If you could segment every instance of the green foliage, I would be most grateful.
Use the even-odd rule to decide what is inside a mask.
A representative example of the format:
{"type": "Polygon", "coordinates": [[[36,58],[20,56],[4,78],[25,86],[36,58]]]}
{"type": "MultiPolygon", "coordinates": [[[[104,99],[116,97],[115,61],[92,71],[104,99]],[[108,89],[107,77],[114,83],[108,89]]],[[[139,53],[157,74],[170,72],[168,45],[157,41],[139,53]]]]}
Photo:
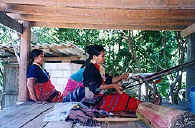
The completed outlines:
{"type": "MultiPolygon", "coordinates": [[[[114,76],[126,72],[135,72],[133,73],[142,72],[146,72],[150,73],[153,72],[157,72],[174,66],[178,64],[179,57],[178,46],[176,35],[176,32],[172,31],[138,31],[116,30],[103,30],[81,29],[54,28],[51,29],[47,28],[43,28],[34,27],[32,30],[32,44],[41,44],[46,43],[50,44],[55,43],[59,44],[62,43],[70,42],[76,45],[81,48],[85,48],[87,45],[94,44],[100,44],[104,46],[106,50],[106,71],[114,76]]],[[[160,92],[164,97],[168,97],[169,85],[169,80],[165,77],[162,82],[158,84],[158,88],[160,92]]],[[[10,37],[6,35],[8,30],[4,27],[0,26],[0,31],[1,43],[6,43],[10,37]]]]}
{"type": "Polygon", "coordinates": [[[163,96],[163,98],[168,98],[169,86],[170,85],[168,80],[167,77],[163,77],[163,78],[160,84],[157,85],[158,91],[159,91],[161,96],[163,96]]]}
{"type": "Polygon", "coordinates": [[[57,37],[57,30],[59,29],[54,28],[50,29],[52,28],[48,28],[42,27],[43,28],[38,27],[34,27],[31,29],[32,33],[32,38],[31,40],[32,44],[42,44],[46,43],[44,44],[60,43],[59,39],[57,37]]]}
{"type": "Polygon", "coordinates": [[[1,44],[6,45],[7,44],[14,43],[12,41],[16,39],[17,39],[17,32],[15,32],[15,31],[4,26],[0,24],[0,44],[3,45],[1,44]]]}

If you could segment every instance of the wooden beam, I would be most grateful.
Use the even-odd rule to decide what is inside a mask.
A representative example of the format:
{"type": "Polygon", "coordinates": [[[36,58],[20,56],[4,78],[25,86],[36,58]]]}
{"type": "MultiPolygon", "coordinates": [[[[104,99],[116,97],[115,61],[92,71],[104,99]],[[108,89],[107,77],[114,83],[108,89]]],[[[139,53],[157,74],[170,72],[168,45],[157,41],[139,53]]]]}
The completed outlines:
{"type": "Polygon", "coordinates": [[[58,24],[58,23],[67,24],[89,24],[89,29],[90,27],[91,29],[90,24],[101,24],[107,26],[108,24],[118,26],[122,26],[120,25],[127,26],[144,26],[142,25],[148,26],[152,26],[150,25],[156,26],[160,25],[163,29],[165,27],[163,26],[168,26],[167,29],[171,26],[178,26],[176,27],[170,27],[177,29],[180,25],[179,29],[183,29],[185,27],[191,25],[194,21],[195,23],[195,10],[191,9],[185,10],[180,9],[172,10],[164,10],[160,9],[150,10],[140,10],[118,9],[100,9],[72,8],[66,7],[68,8],[43,7],[33,5],[31,6],[22,5],[18,5],[14,7],[13,7],[8,11],[11,12],[17,12],[18,14],[9,13],[9,16],[13,16],[13,18],[20,20],[34,21],[39,22],[44,22],[58,24]]]}
{"type": "Polygon", "coordinates": [[[47,57],[43,58],[45,59],[45,62],[49,62],[47,61],[51,62],[54,61],[52,62],[56,61],[67,62],[71,63],[69,62],[76,60],[80,60],[80,57],[76,56],[72,56],[74,57],[47,57]]]}
{"type": "Polygon", "coordinates": [[[60,28],[68,28],[85,29],[115,29],[132,30],[173,30],[178,31],[182,30],[188,26],[186,25],[180,25],[182,24],[178,25],[146,25],[142,24],[136,25],[119,25],[115,24],[111,25],[113,24],[108,25],[100,24],[89,24],[75,23],[69,24],[65,23],[45,22],[34,22],[33,21],[32,26],[37,27],[46,27],[57,28],[55,27],[60,28]]]}
{"type": "Polygon", "coordinates": [[[26,0],[3,0],[5,3],[20,4],[38,5],[45,6],[52,6],[57,8],[60,7],[74,7],[83,8],[114,8],[133,9],[168,9],[172,8],[179,9],[179,8],[184,9],[194,9],[195,7],[195,1],[193,0],[30,0],[32,1],[26,0]]]}
{"type": "Polygon", "coordinates": [[[0,1],[0,11],[4,11],[8,9],[9,8],[8,5],[9,4],[7,4],[1,0],[0,1]]]}
{"type": "Polygon", "coordinates": [[[190,26],[181,31],[182,36],[186,37],[191,34],[195,32],[195,23],[190,26]]]}
{"type": "Polygon", "coordinates": [[[131,10],[133,9],[109,8],[77,8],[79,7],[74,8],[67,6],[68,7],[45,6],[26,4],[28,5],[14,4],[8,4],[10,8],[7,11],[9,16],[15,19],[19,20],[23,20],[30,21],[34,22],[34,25],[41,26],[39,25],[58,27],[88,28],[101,29],[108,29],[106,28],[113,29],[133,29],[146,30],[150,29],[155,30],[181,30],[195,22],[195,9],[146,9],[148,10],[141,9],[131,10]],[[106,27],[110,25],[112,27],[106,27]]]}
{"type": "Polygon", "coordinates": [[[49,16],[31,15],[21,15],[21,17],[15,17],[19,19],[17,20],[34,21],[42,22],[59,23],[68,23],[75,24],[73,23],[90,24],[102,24],[107,25],[111,24],[118,25],[142,25],[140,24],[149,25],[160,25],[164,26],[169,25],[191,25],[194,21],[195,23],[195,18],[193,19],[185,19],[187,20],[179,19],[169,19],[163,18],[165,19],[153,18],[147,18],[143,17],[138,18],[132,17],[126,17],[126,19],[124,15],[117,15],[119,16],[114,15],[106,16],[107,15],[93,16],[92,17],[86,16],[75,16],[71,15],[66,17],[65,15],[64,17],[58,16],[49,16]]]}
{"type": "Polygon", "coordinates": [[[28,96],[27,95],[27,80],[26,76],[28,63],[28,59],[30,48],[31,31],[31,27],[29,22],[25,22],[23,23],[24,27],[24,32],[21,36],[20,54],[19,71],[19,89],[18,100],[19,102],[23,102],[27,101],[28,96]]]}
{"type": "Polygon", "coordinates": [[[19,23],[15,20],[8,16],[7,16],[5,12],[0,11],[0,23],[14,30],[15,30],[20,33],[23,33],[23,25],[19,23]]]}
{"type": "Polygon", "coordinates": [[[43,16],[47,16],[70,17],[93,17],[100,19],[106,17],[114,17],[112,18],[118,17],[123,19],[124,18],[128,18],[141,19],[148,18],[152,19],[156,18],[163,19],[195,19],[195,9],[186,9],[188,10],[180,9],[152,9],[145,10],[141,9],[131,10],[133,9],[100,9],[94,8],[96,9],[86,8],[72,8],[68,7],[64,8],[57,7],[59,8],[53,7],[42,6],[30,5],[13,5],[15,6],[10,6],[10,7],[7,11],[7,12],[12,13],[32,15],[43,16]]]}

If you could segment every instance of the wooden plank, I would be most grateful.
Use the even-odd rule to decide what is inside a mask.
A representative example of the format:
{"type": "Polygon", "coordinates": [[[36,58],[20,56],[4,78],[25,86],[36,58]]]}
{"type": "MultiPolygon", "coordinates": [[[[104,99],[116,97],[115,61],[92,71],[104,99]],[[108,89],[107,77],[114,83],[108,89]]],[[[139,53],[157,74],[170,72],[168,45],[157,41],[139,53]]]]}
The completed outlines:
{"type": "MultiPolygon", "coordinates": [[[[37,105],[32,103],[33,102],[29,102],[21,105],[15,105],[11,106],[8,108],[4,109],[0,111],[0,119],[1,121],[5,118],[13,117],[12,116],[17,114],[21,112],[19,111],[25,110],[29,108],[29,104],[32,108],[33,107],[37,105]]],[[[8,121],[6,119],[4,120],[8,121]]]]}
{"type": "Polygon", "coordinates": [[[15,92],[17,95],[18,91],[18,72],[19,68],[17,64],[5,64],[4,67],[5,78],[4,83],[4,93],[9,94],[13,92],[15,92]],[[11,78],[16,78],[14,79],[9,79],[11,78]]]}
{"type": "Polygon", "coordinates": [[[31,23],[27,22],[22,23],[24,24],[24,32],[21,36],[20,53],[19,71],[19,89],[18,100],[19,102],[23,102],[27,100],[28,97],[27,92],[27,80],[26,75],[27,71],[28,61],[29,58],[28,58],[30,50],[30,45],[31,35],[30,24],[31,23]]]}
{"type": "Polygon", "coordinates": [[[188,10],[180,10],[182,9],[174,10],[131,10],[111,9],[91,9],[69,8],[57,9],[55,8],[51,9],[47,7],[27,6],[23,6],[21,7],[17,7],[19,8],[10,12],[14,12],[12,13],[8,13],[9,16],[13,18],[18,20],[39,21],[43,21],[44,17],[46,21],[49,22],[48,20],[51,19],[50,22],[55,22],[73,23],[94,23],[94,24],[99,22],[105,24],[111,24],[117,21],[119,21],[124,24],[129,22],[123,22],[125,21],[134,20],[132,21],[137,21],[141,20],[143,21],[152,20],[154,21],[163,23],[164,21],[169,20],[173,22],[175,21],[176,22],[180,20],[180,22],[190,21],[194,21],[195,19],[195,10],[190,9],[188,10]],[[105,23],[102,21],[105,21],[109,23],[105,23]],[[55,20],[59,19],[59,21],[55,20]],[[16,13],[18,14],[13,14],[16,13]],[[22,15],[17,15],[20,14],[22,15]],[[93,22],[96,21],[95,23],[93,22]]]}
{"type": "MultiPolygon", "coordinates": [[[[131,122],[122,122],[118,123],[114,122],[110,123],[112,122],[107,122],[107,123],[102,125],[101,128],[148,128],[143,122],[137,121],[133,121],[131,122]]],[[[60,128],[72,128],[72,123],[70,122],[65,122],[59,121],[61,122],[47,122],[49,123],[45,126],[43,127],[46,128],[55,128],[53,127],[60,128]]],[[[85,126],[75,126],[78,128],[85,128],[85,126]]]]}
{"type": "Polygon", "coordinates": [[[20,117],[21,110],[22,111],[28,111],[32,109],[33,108],[39,107],[39,105],[31,103],[27,103],[27,104],[18,105],[14,105],[11,107],[4,109],[0,112],[0,119],[1,121],[0,126],[1,128],[3,124],[6,123],[10,122],[11,120],[19,116],[17,115],[18,113],[20,117]]]}
{"type": "Polygon", "coordinates": [[[93,119],[101,122],[123,122],[136,121],[140,119],[136,118],[126,118],[112,117],[114,118],[109,117],[107,118],[95,118],[93,119]]]}
{"type": "Polygon", "coordinates": [[[88,24],[74,23],[70,24],[64,23],[46,22],[34,22],[33,21],[32,26],[37,27],[47,27],[56,28],[54,27],[63,28],[69,28],[86,29],[116,29],[133,30],[175,30],[179,31],[182,30],[188,26],[189,25],[146,25],[142,24],[138,25],[119,25],[115,24],[109,25],[111,24],[107,25],[109,24],[106,25],[102,24],[88,24]]]}
{"type": "Polygon", "coordinates": [[[136,120],[134,121],[133,121],[125,122],[127,121],[123,122],[106,122],[100,127],[103,128],[150,128],[146,126],[142,121],[136,120]]]}
{"type": "MultiPolygon", "coordinates": [[[[55,128],[53,127],[58,128],[73,128],[72,125],[72,123],[70,122],[61,121],[58,121],[54,122],[47,122],[49,123],[45,126],[43,127],[46,128],[55,128]]],[[[78,126],[77,128],[79,128],[78,126]]]]}
{"type": "Polygon", "coordinates": [[[51,109],[52,107],[53,109],[53,104],[36,104],[34,105],[28,105],[25,107],[24,108],[19,106],[14,112],[15,113],[9,113],[9,115],[7,115],[7,114],[3,116],[3,119],[1,119],[0,127],[3,128],[21,128],[23,127],[32,121],[33,121],[45,112],[51,109]],[[21,108],[23,108],[22,111],[21,108]]]}
{"type": "Polygon", "coordinates": [[[195,19],[184,19],[186,20],[178,19],[155,19],[145,18],[147,19],[143,18],[145,17],[138,19],[131,17],[127,17],[125,18],[124,16],[120,17],[105,16],[101,18],[100,17],[96,16],[89,17],[87,16],[76,16],[70,15],[69,17],[49,16],[30,15],[21,15],[21,17],[15,17],[19,19],[16,20],[34,21],[43,22],[58,23],[75,24],[75,23],[82,24],[92,24],[111,25],[142,25],[142,24],[147,26],[148,25],[157,25],[161,26],[174,25],[190,25],[195,22],[195,19]],[[98,19],[96,18],[98,17],[98,19]]]}
{"type": "Polygon", "coordinates": [[[195,10],[193,9],[150,9],[146,10],[140,9],[132,10],[134,9],[126,9],[112,8],[114,9],[106,8],[102,9],[96,8],[76,8],[66,7],[62,8],[53,6],[51,7],[46,6],[28,5],[22,5],[18,4],[20,5],[9,6],[11,7],[6,11],[10,13],[25,14],[39,15],[50,16],[67,16],[67,17],[71,15],[76,16],[90,16],[90,17],[94,16],[98,16],[98,18],[102,18],[102,16],[108,16],[112,15],[114,17],[119,17],[123,16],[128,18],[129,17],[140,18],[144,17],[153,18],[157,18],[164,19],[162,18],[171,19],[191,19],[195,17],[195,10]]]}
{"type": "Polygon", "coordinates": [[[191,34],[195,32],[195,23],[185,29],[181,31],[181,35],[185,37],[186,37],[191,34]]]}
{"type": "Polygon", "coordinates": [[[37,5],[48,6],[61,7],[70,7],[89,8],[122,8],[141,9],[157,9],[161,8],[165,9],[176,8],[181,8],[185,9],[195,8],[195,1],[193,0],[168,0],[164,1],[160,0],[101,0],[103,1],[99,0],[63,0],[35,0],[31,1],[27,0],[2,0],[7,3],[18,4],[24,4],[37,5]]]}
{"type": "Polygon", "coordinates": [[[165,1],[159,0],[136,0],[132,1],[128,0],[108,0],[104,1],[92,0],[79,0],[81,1],[73,0],[35,0],[31,1],[27,0],[3,0],[4,5],[1,5],[0,8],[5,10],[6,12],[10,12],[15,14],[8,14],[16,19],[21,20],[32,21],[34,26],[56,27],[71,28],[79,28],[83,29],[87,28],[92,29],[126,29],[149,30],[181,30],[194,23],[195,21],[195,1],[191,0],[182,1],[180,0],[169,0],[165,1]]]}
{"type": "Polygon", "coordinates": [[[12,13],[7,14],[15,19],[20,20],[32,21],[34,26],[56,27],[71,28],[107,29],[127,29],[150,30],[180,30],[185,28],[195,22],[195,10],[193,9],[153,9],[144,10],[142,9],[138,9],[134,10],[130,9],[108,8],[86,8],[56,7],[54,6],[50,7],[46,6],[30,5],[22,5],[15,5],[11,6],[7,11],[12,13]]]}
{"type": "Polygon", "coordinates": [[[0,23],[14,30],[15,30],[20,33],[23,33],[23,25],[19,23],[15,20],[8,16],[7,16],[5,12],[0,11],[0,23]]]}
{"type": "MultiPolygon", "coordinates": [[[[24,124],[22,128],[43,128],[50,122],[44,121],[44,119],[46,114],[52,111],[53,111],[53,106],[50,110],[49,108],[48,111],[44,111],[44,112],[40,114],[41,115],[31,121],[27,123],[25,125],[24,124]]],[[[51,105],[54,106],[54,105],[55,104],[51,105]]]]}
{"type": "Polygon", "coordinates": [[[2,108],[3,108],[7,107],[16,103],[18,92],[18,71],[19,69],[17,64],[8,64],[4,65],[4,73],[5,77],[3,87],[4,90],[3,91],[2,104],[2,108]],[[10,78],[14,78],[15,79],[10,79],[10,78]]]}

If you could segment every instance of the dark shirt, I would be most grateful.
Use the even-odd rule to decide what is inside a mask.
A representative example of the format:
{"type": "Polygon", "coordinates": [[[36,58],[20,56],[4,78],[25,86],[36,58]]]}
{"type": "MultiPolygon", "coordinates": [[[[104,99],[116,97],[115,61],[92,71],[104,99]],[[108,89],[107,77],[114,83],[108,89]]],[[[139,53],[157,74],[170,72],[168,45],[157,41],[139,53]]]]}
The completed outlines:
{"type": "Polygon", "coordinates": [[[43,83],[48,81],[49,80],[49,76],[48,72],[44,69],[41,69],[38,65],[34,64],[30,66],[27,71],[27,78],[31,78],[31,77],[36,79],[36,82],[39,83],[43,83]]]}
{"type": "MultiPolygon", "coordinates": [[[[102,79],[103,80],[99,71],[95,66],[94,64],[90,63],[86,66],[84,73],[83,71],[83,75],[84,79],[83,82],[84,86],[88,87],[90,91],[91,91],[95,94],[98,94],[100,91],[99,87],[103,84],[103,83],[102,79]]],[[[105,76],[106,78],[106,82],[105,80],[104,84],[111,84],[112,82],[112,77],[110,77],[110,76],[106,74],[105,76]]]]}

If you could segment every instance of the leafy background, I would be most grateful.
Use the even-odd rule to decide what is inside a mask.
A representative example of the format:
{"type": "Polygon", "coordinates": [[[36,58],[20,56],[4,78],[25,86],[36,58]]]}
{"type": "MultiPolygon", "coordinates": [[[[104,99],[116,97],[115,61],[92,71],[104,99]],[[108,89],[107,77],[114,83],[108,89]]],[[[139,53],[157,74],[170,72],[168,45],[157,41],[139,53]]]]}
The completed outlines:
{"type": "MultiPolygon", "coordinates": [[[[106,30],[84,29],[78,29],[56,28],[44,28],[34,27],[31,29],[32,33],[31,44],[51,44],[55,43],[58,44],[70,42],[74,44],[83,49],[88,45],[93,44],[100,44],[104,46],[106,50],[106,71],[110,74],[114,76],[118,75],[125,72],[140,73],[140,72],[147,73],[151,73],[160,71],[174,66],[180,64],[184,63],[186,58],[187,45],[187,41],[182,37],[181,38],[180,32],[172,31],[149,31],[115,30],[106,30]]],[[[178,77],[177,72],[172,74],[164,77],[162,82],[157,85],[158,90],[163,98],[168,99],[171,95],[173,103],[177,103],[182,100],[178,98],[178,93],[181,89],[185,88],[185,83],[182,78],[177,81],[174,80],[178,77]],[[170,88],[173,83],[176,85],[172,89],[170,88]]],[[[17,37],[18,34],[9,29],[2,25],[0,25],[0,44],[4,44],[19,45],[20,41],[17,37]]],[[[0,74],[0,82],[1,90],[2,86],[2,74],[0,74]]]]}

